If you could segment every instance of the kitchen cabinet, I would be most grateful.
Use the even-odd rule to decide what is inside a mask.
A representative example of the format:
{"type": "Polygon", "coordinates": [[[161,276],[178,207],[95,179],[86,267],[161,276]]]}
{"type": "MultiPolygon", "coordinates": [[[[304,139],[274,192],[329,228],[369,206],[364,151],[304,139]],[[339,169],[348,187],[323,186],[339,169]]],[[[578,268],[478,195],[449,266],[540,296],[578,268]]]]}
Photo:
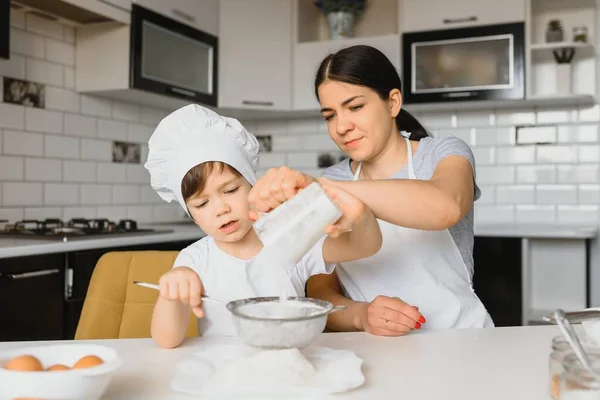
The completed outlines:
{"type": "Polygon", "coordinates": [[[293,84],[293,110],[319,110],[319,104],[314,93],[314,81],[317,70],[320,63],[328,54],[353,45],[369,45],[378,49],[384,53],[398,70],[400,70],[400,39],[399,35],[385,35],[387,36],[352,38],[335,41],[324,41],[297,43],[295,46],[294,55],[293,84]]]}
{"type": "MultiPolygon", "coordinates": [[[[219,0],[133,0],[133,2],[165,16],[194,27],[216,36],[218,35],[218,26],[219,0]]],[[[114,2],[119,0],[110,0],[114,2]]]]}
{"type": "Polygon", "coordinates": [[[124,9],[124,10],[131,11],[132,5],[132,0],[100,0],[111,5],[124,9]]]}
{"type": "Polygon", "coordinates": [[[402,20],[403,30],[407,32],[457,28],[480,25],[496,24],[510,22],[525,21],[526,0],[507,0],[500,2],[493,2],[477,0],[403,0],[402,20]]]}
{"type": "Polygon", "coordinates": [[[221,0],[219,23],[219,53],[219,107],[241,109],[291,110],[292,46],[292,0],[221,0]]]}

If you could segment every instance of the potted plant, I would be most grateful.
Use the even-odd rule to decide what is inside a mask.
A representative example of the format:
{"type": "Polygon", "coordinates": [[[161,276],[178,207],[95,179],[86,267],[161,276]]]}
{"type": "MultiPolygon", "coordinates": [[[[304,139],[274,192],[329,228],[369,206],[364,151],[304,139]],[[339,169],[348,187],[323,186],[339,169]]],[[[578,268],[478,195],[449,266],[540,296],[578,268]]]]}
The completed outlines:
{"type": "Polygon", "coordinates": [[[361,15],[365,8],[366,4],[366,0],[319,0],[314,3],[323,13],[326,16],[329,27],[330,38],[335,40],[350,37],[352,36],[352,29],[355,19],[361,15]]]}

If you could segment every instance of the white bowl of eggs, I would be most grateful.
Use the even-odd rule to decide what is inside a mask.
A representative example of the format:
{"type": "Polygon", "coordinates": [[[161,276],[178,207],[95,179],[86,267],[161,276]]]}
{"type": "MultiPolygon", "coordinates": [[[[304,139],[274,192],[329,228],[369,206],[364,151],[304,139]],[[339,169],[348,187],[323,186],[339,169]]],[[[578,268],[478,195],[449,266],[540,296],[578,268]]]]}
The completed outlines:
{"type": "Polygon", "coordinates": [[[106,346],[91,344],[58,344],[21,348],[0,352],[0,399],[27,398],[41,398],[45,400],[77,400],[81,399],[96,400],[100,398],[106,390],[114,373],[123,364],[122,360],[114,349],[106,346]]]}

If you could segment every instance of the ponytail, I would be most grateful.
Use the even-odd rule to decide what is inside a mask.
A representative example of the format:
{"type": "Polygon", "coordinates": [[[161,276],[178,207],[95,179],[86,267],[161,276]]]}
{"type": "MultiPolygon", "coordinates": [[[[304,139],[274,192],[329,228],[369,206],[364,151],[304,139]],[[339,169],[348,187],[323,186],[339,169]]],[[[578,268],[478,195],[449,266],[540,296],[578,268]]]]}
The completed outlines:
{"type": "Polygon", "coordinates": [[[402,108],[399,113],[396,117],[396,124],[399,131],[405,131],[411,134],[409,138],[411,140],[419,141],[425,137],[431,136],[428,132],[418,120],[414,116],[404,109],[402,108]]]}

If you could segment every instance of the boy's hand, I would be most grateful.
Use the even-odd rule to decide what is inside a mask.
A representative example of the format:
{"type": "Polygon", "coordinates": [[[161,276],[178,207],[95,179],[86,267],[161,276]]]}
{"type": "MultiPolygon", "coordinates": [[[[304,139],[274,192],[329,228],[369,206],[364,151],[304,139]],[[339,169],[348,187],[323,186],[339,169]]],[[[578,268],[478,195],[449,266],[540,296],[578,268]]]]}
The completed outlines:
{"type": "Polygon", "coordinates": [[[350,231],[356,223],[370,211],[363,202],[346,191],[335,185],[329,180],[325,178],[319,178],[318,181],[323,189],[335,204],[339,207],[342,212],[342,216],[340,218],[334,225],[330,225],[325,228],[325,233],[332,238],[336,238],[340,236],[344,233],[350,231]]]}
{"type": "Polygon", "coordinates": [[[184,304],[191,306],[194,314],[199,318],[204,318],[204,313],[202,306],[202,300],[203,286],[199,276],[195,271],[188,267],[175,267],[162,276],[159,281],[160,291],[160,296],[164,299],[170,301],[178,301],[184,304]]]}

